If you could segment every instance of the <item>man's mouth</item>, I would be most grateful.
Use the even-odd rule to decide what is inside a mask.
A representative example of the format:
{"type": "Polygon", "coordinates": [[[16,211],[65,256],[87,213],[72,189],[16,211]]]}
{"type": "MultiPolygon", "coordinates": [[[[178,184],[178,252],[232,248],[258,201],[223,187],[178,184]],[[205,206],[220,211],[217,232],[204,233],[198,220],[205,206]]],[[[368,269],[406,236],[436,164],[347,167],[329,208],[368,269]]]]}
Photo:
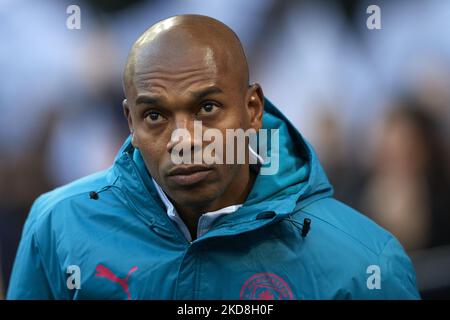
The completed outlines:
{"type": "Polygon", "coordinates": [[[169,171],[168,175],[168,179],[179,185],[183,186],[187,186],[195,184],[201,181],[207,177],[212,170],[210,167],[202,165],[190,165],[186,166],[178,166],[169,171]]]}

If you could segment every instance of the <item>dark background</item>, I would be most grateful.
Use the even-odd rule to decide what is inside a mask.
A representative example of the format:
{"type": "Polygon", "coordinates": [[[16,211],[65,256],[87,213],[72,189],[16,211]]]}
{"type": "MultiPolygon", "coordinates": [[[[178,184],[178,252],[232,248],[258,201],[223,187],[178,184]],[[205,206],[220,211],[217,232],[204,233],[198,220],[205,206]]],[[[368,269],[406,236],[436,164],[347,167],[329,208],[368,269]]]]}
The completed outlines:
{"type": "Polygon", "coordinates": [[[336,197],[361,211],[397,236],[411,257],[416,268],[419,287],[424,298],[450,298],[450,209],[449,199],[450,63],[450,1],[307,1],[249,0],[111,1],[5,0],[0,3],[0,148],[0,298],[4,297],[23,224],[34,199],[40,194],[80,177],[108,167],[128,132],[121,105],[122,100],[121,75],[129,48],[143,31],[157,21],[175,14],[196,13],[212,16],[232,27],[243,42],[250,64],[252,80],[261,84],[267,97],[279,107],[314,146],[336,191],[336,197]],[[381,9],[381,30],[368,30],[366,7],[376,3],[381,9]],[[81,30],[68,30],[66,9],[72,3],[81,8],[81,30]]]}

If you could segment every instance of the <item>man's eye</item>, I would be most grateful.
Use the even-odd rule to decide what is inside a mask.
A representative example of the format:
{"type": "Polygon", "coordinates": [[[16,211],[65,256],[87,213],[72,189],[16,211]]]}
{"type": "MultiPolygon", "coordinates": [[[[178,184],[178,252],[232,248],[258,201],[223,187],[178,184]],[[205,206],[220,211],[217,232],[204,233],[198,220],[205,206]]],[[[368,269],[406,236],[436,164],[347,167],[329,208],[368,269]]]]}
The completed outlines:
{"type": "Polygon", "coordinates": [[[153,123],[158,123],[164,120],[164,117],[159,113],[155,111],[150,111],[152,112],[148,112],[145,117],[146,121],[153,123]]]}
{"type": "Polygon", "coordinates": [[[198,114],[210,114],[216,112],[218,108],[218,106],[212,103],[208,103],[208,104],[203,105],[200,110],[198,114]]]}

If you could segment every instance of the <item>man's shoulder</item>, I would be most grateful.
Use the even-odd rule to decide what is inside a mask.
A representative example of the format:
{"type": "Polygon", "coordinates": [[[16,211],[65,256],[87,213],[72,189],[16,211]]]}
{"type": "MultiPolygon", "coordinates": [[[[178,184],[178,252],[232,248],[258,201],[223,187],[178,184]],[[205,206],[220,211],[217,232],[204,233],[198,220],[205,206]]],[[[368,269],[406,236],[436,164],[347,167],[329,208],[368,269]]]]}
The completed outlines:
{"type": "Polygon", "coordinates": [[[329,197],[314,202],[301,209],[302,216],[311,218],[311,233],[316,229],[320,236],[324,241],[329,240],[331,245],[338,246],[347,246],[355,250],[368,252],[376,256],[380,255],[386,247],[389,242],[395,239],[393,235],[370,219],[361,213],[347,205],[333,198],[329,197]]]}
{"type": "Polygon", "coordinates": [[[415,299],[419,298],[416,285],[415,273],[411,261],[398,241],[393,235],[356,210],[333,198],[324,198],[310,204],[299,210],[296,219],[301,220],[306,217],[311,219],[311,227],[304,243],[308,249],[309,259],[321,261],[321,274],[333,275],[333,277],[344,282],[339,285],[349,289],[349,297],[367,299],[385,299],[389,298],[398,299],[415,299]],[[369,282],[381,273],[381,290],[367,290],[372,286],[369,282]]]}
{"type": "Polygon", "coordinates": [[[110,168],[102,171],[86,176],[42,194],[33,203],[28,219],[28,223],[34,223],[36,221],[44,219],[54,212],[55,208],[68,202],[81,201],[88,199],[97,192],[111,184],[111,172],[110,168]]]}

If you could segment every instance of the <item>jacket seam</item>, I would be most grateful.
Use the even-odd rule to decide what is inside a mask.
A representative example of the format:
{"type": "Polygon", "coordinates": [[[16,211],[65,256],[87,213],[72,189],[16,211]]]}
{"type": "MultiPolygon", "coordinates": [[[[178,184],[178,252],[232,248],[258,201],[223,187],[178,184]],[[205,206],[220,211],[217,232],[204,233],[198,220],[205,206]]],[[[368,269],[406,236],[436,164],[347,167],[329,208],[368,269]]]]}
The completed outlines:
{"type": "MultiPolygon", "coordinates": [[[[44,260],[43,260],[41,252],[42,252],[38,237],[36,231],[37,230],[32,230],[31,233],[31,238],[35,240],[35,244],[37,249],[37,253],[36,254],[38,257],[40,263],[43,268],[43,272],[45,275],[48,287],[50,290],[51,295],[53,299],[57,299],[57,296],[52,285],[51,284],[50,278],[48,272],[48,266],[46,265],[44,260]]],[[[60,261],[58,256],[56,254],[56,259],[58,260],[58,264],[60,265],[60,261]]],[[[36,227],[36,225],[33,226],[36,227]]]]}
{"type": "MultiPolygon", "coordinates": [[[[64,202],[80,196],[89,192],[93,190],[91,189],[87,189],[71,195],[65,197],[53,203],[49,209],[43,212],[50,212],[55,210],[57,206],[61,205],[64,202]]],[[[101,192],[107,191],[109,189],[103,190],[102,189],[109,187],[114,187],[117,180],[112,184],[106,184],[101,187],[96,189],[97,190],[101,190],[101,192]]],[[[42,198],[42,203],[37,207],[38,211],[40,206],[44,205],[44,204],[46,200],[42,198]]],[[[51,191],[47,194],[51,194],[52,191],[51,191]]]]}
{"type": "Polygon", "coordinates": [[[176,280],[175,287],[175,297],[173,297],[177,300],[179,299],[178,294],[179,288],[180,276],[181,270],[187,254],[189,250],[190,247],[187,247],[184,252],[182,256],[182,258],[180,264],[178,268],[176,280]]]}

